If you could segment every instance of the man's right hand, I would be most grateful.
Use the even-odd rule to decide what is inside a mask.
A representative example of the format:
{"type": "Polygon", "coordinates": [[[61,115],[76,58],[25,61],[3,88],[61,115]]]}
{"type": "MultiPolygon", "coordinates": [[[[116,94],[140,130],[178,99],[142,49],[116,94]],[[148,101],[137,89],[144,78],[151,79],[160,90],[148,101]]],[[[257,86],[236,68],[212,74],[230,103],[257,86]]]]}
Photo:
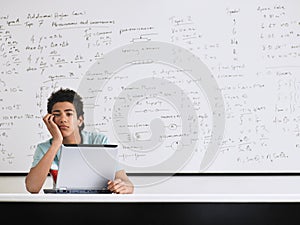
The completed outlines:
{"type": "Polygon", "coordinates": [[[63,139],[62,133],[57,125],[54,121],[54,116],[55,115],[47,113],[43,118],[43,120],[52,137],[53,137],[53,141],[58,141],[56,142],[62,143],[63,139]]]}

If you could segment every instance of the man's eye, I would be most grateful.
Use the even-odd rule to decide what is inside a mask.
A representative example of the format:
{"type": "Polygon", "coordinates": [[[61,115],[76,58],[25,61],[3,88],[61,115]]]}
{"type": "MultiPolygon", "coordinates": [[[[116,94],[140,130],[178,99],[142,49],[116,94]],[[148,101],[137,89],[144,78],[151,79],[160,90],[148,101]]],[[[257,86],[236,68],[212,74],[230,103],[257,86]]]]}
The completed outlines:
{"type": "Polygon", "coordinates": [[[70,113],[67,113],[67,116],[72,116],[74,114],[70,113]]]}
{"type": "Polygon", "coordinates": [[[53,114],[54,117],[58,117],[60,115],[58,114],[53,114]]]}

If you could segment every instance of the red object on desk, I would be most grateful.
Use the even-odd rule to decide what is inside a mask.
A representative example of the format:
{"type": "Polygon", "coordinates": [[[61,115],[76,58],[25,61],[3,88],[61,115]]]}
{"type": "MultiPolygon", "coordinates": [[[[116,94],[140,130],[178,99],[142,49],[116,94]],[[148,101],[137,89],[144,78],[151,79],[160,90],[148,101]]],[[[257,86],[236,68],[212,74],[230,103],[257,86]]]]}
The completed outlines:
{"type": "Polygon", "coordinates": [[[53,179],[54,183],[56,183],[57,178],[58,170],[50,170],[50,173],[53,179]]]}

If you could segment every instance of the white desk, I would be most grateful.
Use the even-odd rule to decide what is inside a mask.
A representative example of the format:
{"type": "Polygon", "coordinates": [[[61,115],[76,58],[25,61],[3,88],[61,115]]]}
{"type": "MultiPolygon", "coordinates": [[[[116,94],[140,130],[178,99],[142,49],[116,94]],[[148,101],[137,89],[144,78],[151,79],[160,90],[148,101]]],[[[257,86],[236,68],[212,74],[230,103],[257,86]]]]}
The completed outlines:
{"type": "Polygon", "coordinates": [[[189,202],[192,203],[211,203],[215,202],[232,203],[278,203],[283,202],[300,203],[300,194],[231,194],[130,194],[126,195],[108,194],[15,194],[9,194],[0,194],[0,202],[106,202],[110,202],[114,203],[117,202],[121,203],[128,202],[136,203],[143,202],[165,202],[170,203],[181,202],[185,203],[189,202]]]}
{"type": "Polygon", "coordinates": [[[180,195],[176,194],[136,194],[128,195],[106,194],[99,195],[91,194],[82,195],[80,194],[59,194],[55,195],[51,194],[0,194],[0,211],[2,216],[11,214],[17,216],[9,216],[9,221],[11,224],[16,223],[21,220],[25,224],[34,224],[34,222],[44,225],[49,224],[93,224],[108,225],[112,224],[125,225],[129,224],[150,225],[178,225],[200,224],[203,225],[213,224],[247,225],[254,224],[256,225],[299,224],[300,218],[300,195],[290,194],[279,195],[273,194],[255,194],[251,195],[235,194],[186,194],[180,195]],[[57,222],[52,221],[55,216],[57,222]],[[57,221],[58,217],[60,222],[57,221]]]}

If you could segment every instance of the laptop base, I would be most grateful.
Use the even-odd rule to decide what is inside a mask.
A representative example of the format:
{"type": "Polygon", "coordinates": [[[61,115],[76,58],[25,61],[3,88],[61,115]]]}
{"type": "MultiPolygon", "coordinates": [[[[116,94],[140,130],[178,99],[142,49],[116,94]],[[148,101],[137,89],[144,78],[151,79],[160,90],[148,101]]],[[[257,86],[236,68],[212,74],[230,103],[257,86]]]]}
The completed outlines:
{"type": "Polygon", "coordinates": [[[43,189],[44,193],[47,194],[110,194],[114,193],[109,190],[105,189],[98,190],[94,190],[76,189],[43,189]]]}

